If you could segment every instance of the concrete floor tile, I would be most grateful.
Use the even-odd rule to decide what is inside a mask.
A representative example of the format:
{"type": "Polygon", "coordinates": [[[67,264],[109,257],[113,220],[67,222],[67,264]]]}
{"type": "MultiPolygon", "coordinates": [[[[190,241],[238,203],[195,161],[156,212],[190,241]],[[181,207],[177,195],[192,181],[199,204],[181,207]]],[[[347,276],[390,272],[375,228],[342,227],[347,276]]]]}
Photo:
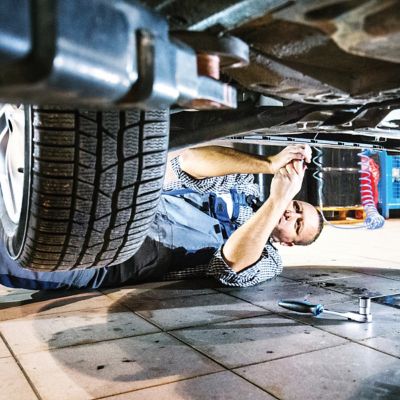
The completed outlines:
{"type": "Polygon", "coordinates": [[[334,291],[352,296],[362,296],[375,297],[400,293],[400,281],[369,275],[360,275],[355,277],[351,277],[324,282],[315,282],[311,284],[327,288],[334,291]]]}
{"type": "Polygon", "coordinates": [[[178,341],[167,334],[160,333],[99,343],[21,355],[19,359],[41,397],[47,400],[83,400],[109,396],[156,385],[173,382],[178,380],[221,371],[222,368],[189,347],[178,341]]]}
{"type": "MultiPolygon", "coordinates": [[[[7,342],[17,335],[22,340],[22,333],[14,334],[16,330],[27,332],[27,345],[47,350],[15,355],[19,363],[40,394],[41,400],[102,398],[119,394],[119,400],[142,398],[211,399],[214,393],[219,400],[225,397],[243,399],[249,392],[252,396],[264,395],[256,386],[228,372],[220,372],[223,368],[184,343],[190,343],[206,354],[230,367],[248,363],[253,364],[239,369],[252,372],[247,377],[273,394],[280,394],[280,399],[390,400],[399,399],[399,359],[384,353],[400,357],[399,309],[372,303],[373,323],[365,324],[335,319],[317,319],[292,313],[277,306],[281,298],[304,299],[323,304],[330,309],[357,310],[357,296],[366,292],[393,294],[393,288],[400,287],[400,263],[398,247],[400,221],[386,221],[384,229],[373,232],[367,230],[347,231],[325,228],[322,237],[311,246],[280,249],[285,265],[297,265],[301,268],[285,268],[282,276],[255,287],[242,289],[220,288],[214,280],[151,283],[113,290],[66,293],[54,292],[48,293],[0,287],[0,319],[26,320],[26,325],[14,326],[7,335],[7,342]],[[121,317],[128,325],[121,327],[118,310],[126,310],[124,305],[127,301],[131,307],[140,306],[145,313],[156,311],[157,318],[169,320],[174,310],[176,319],[187,318],[188,323],[198,318],[199,308],[206,310],[197,323],[209,322],[209,313],[215,318],[215,303],[222,318],[232,314],[231,303],[222,305],[220,300],[209,305],[204,299],[220,299],[219,292],[234,300],[240,298],[280,314],[240,319],[181,329],[170,333],[179,336],[178,341],[165,332],[113,339],[128,334],[129,322],[123,312],[121,317]],[[102,342],[77,345],[72,344],[90,341],[94,339],[102,342]],[[84,319],[93,309],[97,310],[91,317],[84,319]],[[48,350],[48,343],[53,343],[55,349],[48,350]],[[383,269],[374,267],[395,267],[399,269],[383,269]],[[49,316],[54,320],[46,327],[49,316]],[[375,268],[354,268],[371,265],[375,268]],[[299,319],[309,325],[301,325],[299,319]]],[[[0,399],[24,399],[24,391],[36,398],[23,374],[0,340],[0,399]],[[4,378],[4,373],[11,373],[11,378],[4,378]]]]}
{"type": "Polygon", "coordinates": [[[37,400],[37,397],[15,361],[12,357],[0,359],[0,400],[37,400]]]}
{"type": "Polygon", "coordinates": [[[273,315],[265,316],[198,327],[175,331],[172,334],[197,349],[203,352],[216,361],[228,368],[233,368],[238,366],[261,362],[285,356],[337,345],[345,342],[345,340],[306,325],[300,324],[293,320],[273,315]]]}
{"type": "Polygon", "coordinates": [[[284,310],[277,305],[280,299],[293,299],[302,300],[307,299],[313,302],[328,304],[343,303],[341,302],[352,300],[352,297],[347,295],[332,291],[303,282],[295,282],[291,284],[282,285],[279,281],[271,280],[255,287],[256,288],[238,288],[229,290],[228,293],[236,297],[250,302],[255,305],[263,307],[274,312],[281,312],[284,310]]]}
{"type": "Polygon", "coordinates": [[[156,300],[169,299],[177,297],[181,297],[215,293],[214,287],[216,288],[219,286],[214,279],[202,279],[198,280],[167,281],[161,282],[147,283],[115,289],[103,289],[102,292],[112,299],[115,300],[120,300],[123,298],[131,302],[135,300],[156,300]]]}
{"type": "Polygon", "coordinates": [[[8,320],[38,314],[43,315],[59,313],[78,310],[85,310],[110,306],[113,302],[111,299],[97,291],[52,291],[46,292],[32,291],[28,291],[17,289],[10,289],[5,297],[0,296],[0,321],[8,320]]]}
{"type": "Polygon", "coordinates": [[[320,266],[315,266],[313,267],[294,268],[290,267],[284,268],[281,276],[286,278],[298,280],[307,282],[324,281],[333,279],[344,278],[348,278],[353,276],[361,275],[355,271],[350,270],[346,269],[321,268],[320,266]]]}
{"type": "Polygon", "coordinates": [[[173,400],[221,400],[225,399],[234,400],[273,400],[274,398],[265,392],[229,371],[226,371],[191,379],[158,386],[107,398],[107,400],[173,400]]]}
{"type": "MultiPolygon", "coordinates": [[[[9,357],[11,357],[11,354],[3,341],[1,337],[0,338],[0,358],[9,357]]],[[[1,333],[1,329],[0,331],[1,333]]]]}
{"type": "Polygon", "coordinates": [[[279,398],[289,400],[398,400],[400,396],[400,360],[354,343],[344,345],[319,351],[295,356],[242,368],[235,371],[279,398]]]}
{"type": "Polygon", "coordinates": [[[385,352],[389,354],[400,358],[400,330],[397,330],[397,332],[391,335],[389,334],[365,340],[364,339],[361,343],[365,344],[379,351],[385,352]]]}
{"type": "Polygon", "coordinates": [[[130,311],[119,307],[114,307],[110,309],[106,308],[68,312],[57,315],[53,314],[29,317],[0,322],[0,330],[15,354],[20,354],[50,349],[119,338],[157,332],[158,329],[130,311]]]}
{"type": "Polygon", "coordinates": [[[356,271],[369,275],[384,277],[389,279],[400,280],[400,268],[393,268],[389,269],[385,268],[360,268],[356,271]]]}
{"type": "MultiPolygon", "coordinates": [[[[359,323],[335,316],[326,314],[322,314],[316,318],[310,315],[305,315],[288,311],[287,315],[302,322],[307,323],[331,333],[333,333],[349,339],[358,341],[383,336],[400,336],[400,310],[390,307],[377,304],[372,302],[371,306],[372,322],[366,323],[359,323]]],[[[352,301],[325,308],[335,311],[358,311],[358,300],[352,301]]]]}
{"type": "Polygon", "coordinates": [[[205,324],[210,323],[260,315],[269,313],[266,310],[230,296],[221,293],[215,294],[187,297],[182,297],[162,300],[128,301],[123,303],[140,315],[166,330],[205,324]]]}

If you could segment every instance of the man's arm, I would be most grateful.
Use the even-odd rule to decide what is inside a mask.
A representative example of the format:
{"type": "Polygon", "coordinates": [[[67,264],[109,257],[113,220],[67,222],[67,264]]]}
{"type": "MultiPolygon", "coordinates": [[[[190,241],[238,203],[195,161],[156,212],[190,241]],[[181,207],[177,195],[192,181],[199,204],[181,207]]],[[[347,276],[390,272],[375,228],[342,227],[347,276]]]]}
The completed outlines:
{"type": "Polygon", "coordinates": [[[226,262],[235,272],[239,272],[245,268],[253,264],[259,260],[265,245],[273,230],[278,223],[290,201],[300,191],[305,169],[302,162],[296,161],[280,169],[275,175],[272,181],[270,197],[251,218],[231,235],[223,247],[222,254],[226,262]]]}
{"type": "Polygon", "coordinates": [[[307,145],[292,145],[287,147],[278,154],[271,156],[263,156],[247,153],[227,147],[215,146],[207,146],[187,149],[180,153],[180,163],[182,170],[194,178],[198,179],[202,179],[210,177],[221,176],[232,174],[274,174],[281,168],[294,160],[304,160],[307,162],[311,162],[311,148],[307,145]]]}

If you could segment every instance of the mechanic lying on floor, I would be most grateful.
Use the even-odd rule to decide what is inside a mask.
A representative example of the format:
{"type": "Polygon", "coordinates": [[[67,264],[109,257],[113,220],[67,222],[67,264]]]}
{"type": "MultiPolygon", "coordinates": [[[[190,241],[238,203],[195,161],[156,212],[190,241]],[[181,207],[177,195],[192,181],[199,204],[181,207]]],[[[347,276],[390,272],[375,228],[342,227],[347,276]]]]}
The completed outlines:
{"type": "Polygon", "coordinates": [[[272,242],[278,242],[284,245],[308,245],[318,237],[322,229],[322,220],[317,210],[309,203],[292,200],[300,190],[306,167],[303,161],[311,162],[311,148],[307,145],[293,145],[287,147],[275,156],[265,157],[243,153],[229,148],[214,146],[187,149],[168,163],[166,182],[156,216],[144,243],[134,257],[119,265],[94,269],[50,272],[36,272],[21,268],[4,254],[4,248],[0,252],[0,283],[6,286],[38,290],[51,289],[115,287],[147,281],[167,280],[206,276],[212,276],[225,285],[246,287],[254,285],[276,276],[282,271],[282,261],[272,242]],[[269,198],[262,204],[256,201],[260,194],[258,185],[253,182],[254,173],[273,174],[269,198]]]}

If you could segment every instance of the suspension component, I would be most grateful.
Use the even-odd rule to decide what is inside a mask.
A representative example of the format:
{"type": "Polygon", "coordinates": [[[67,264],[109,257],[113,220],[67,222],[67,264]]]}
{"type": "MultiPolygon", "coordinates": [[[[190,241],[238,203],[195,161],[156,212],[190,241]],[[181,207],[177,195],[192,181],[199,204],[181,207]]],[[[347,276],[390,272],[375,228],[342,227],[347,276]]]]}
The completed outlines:
{"type": "Polygon", "coordinates": [[[244,67],[249,64],[249,46],[239,38],[229,35],[216,35],[208,32],[188,31],[175,31],[171,33],[173,37],[183,42],[195,50],[199,54],[206,54],[218,57],[221,69],[244,67]]]}
{"type": "MultiPolygon", "coordinates": [[[[197,55],[197,69],[199,75],[209,77],[215,80],[220,80],[220,69],[242,67],[248,65],[249,61],[249,50],[248,45],[238,38],[231,36],[218,36],[207,32],[185,31],[176,31],[172,33],[173,37],[189,46],[195,50],[197,55]]],[[[189,102],[186,106],[198,109],[205,109],[216,108],[223,109],[230,108],[225,105],[205,98],[203,99],[195,99],[189,102]]]]}
{"type": "Polygon", "coordinates": [[[180,41],[170,40],[168,25],[165,19],[133,0],[102,1],[98,0],[41,1],[19,0],[17,10],[14,0],[2,0],[0,18],[0,98],[5,103],[60,104],[71,104],[75,106],[109,106],[115,104],[125,107],[135,107],[143,109],[161,109],[176,104],[183,106],[195,100],[208,100],[208,108],[236,108],[236,89],[206,76],[201,76],[197,71],[197,58],[194,50],[180,41]]]}

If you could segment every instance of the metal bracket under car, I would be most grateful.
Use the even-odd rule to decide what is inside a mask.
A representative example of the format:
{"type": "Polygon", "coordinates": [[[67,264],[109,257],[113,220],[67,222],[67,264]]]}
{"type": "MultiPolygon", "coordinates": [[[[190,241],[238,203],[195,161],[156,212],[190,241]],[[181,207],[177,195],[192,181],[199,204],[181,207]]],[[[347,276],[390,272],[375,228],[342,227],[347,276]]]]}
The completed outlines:
{"type": "Polygon", "coordinates": [[[207,100],[221,108],[234,108],[236,104],[236,89],[215,79],[199,75],[197,71],[197,59],[195,51],[180,41],[169,39],[166,20],[132,0],[87,0],[83,1],[69,0],[1,0],[0,5],[0,98],[2,102],[13,103],[52,104],[72,104],[76,106],[126,106],[144,109],[166,108],[174,104],[182,106],[193,105],[193,100],[207,100]]]}

